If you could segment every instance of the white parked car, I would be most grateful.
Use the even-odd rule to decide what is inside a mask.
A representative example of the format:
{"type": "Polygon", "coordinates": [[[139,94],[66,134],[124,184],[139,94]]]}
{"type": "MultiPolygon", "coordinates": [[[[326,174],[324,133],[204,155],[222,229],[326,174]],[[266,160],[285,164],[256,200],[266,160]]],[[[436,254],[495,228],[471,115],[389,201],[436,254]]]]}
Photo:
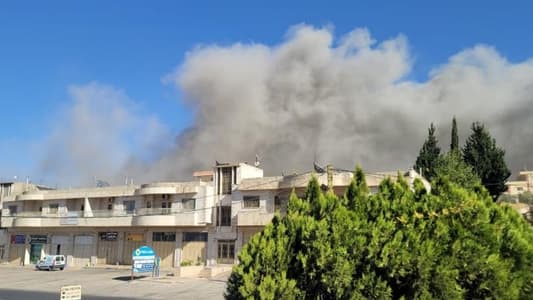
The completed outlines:
{"type": "Polygon", "coordinates": [[[39,270],[58,270],[56,269],[63,270],[65,267],[66,263],[66,259],[64,255],[47,255],[36,264],[36,268],[39,270]]]}

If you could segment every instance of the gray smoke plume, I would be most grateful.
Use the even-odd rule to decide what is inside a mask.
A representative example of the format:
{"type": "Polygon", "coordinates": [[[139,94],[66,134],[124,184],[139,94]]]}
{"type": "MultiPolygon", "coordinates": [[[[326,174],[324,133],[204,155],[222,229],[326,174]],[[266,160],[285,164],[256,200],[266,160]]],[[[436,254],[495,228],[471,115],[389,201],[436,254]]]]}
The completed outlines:
{"type": "MultiPolygon", "coordinates": [[[[129,175],[121,171],[134,157],[138,160],[150,161],[155,155],[159,156],[170,148],[160,141],[172,141],[171,133],[158,120],[155,116],[146,115],[142,110],[141,106],[127,97],[125,93],[112,87],[96,83],[91,83],[83,86],[70,86],[69,95],[72,101],[54,120],[52,132],[45,138],[40,147],[41,153],[39,171],[49,184],[57,184],[61,187],[84,185],[92,185],[98,180],[107,181],[114,184],[124,183],[129,175]]],[[[140,177],[132,174],[129,178],[140,177]]]]}
{"type": "Polygon", "coordinates": [[[490,46],[480,45],[462,51],[451,57],[447,63],[433,70],[426,82],[417,82],[406,79],[413,64],[405,36],[399,36],[379,43],[374,40],[366,29],[356,29],[336,41],[331,30],[298,25],[290,30],[284,42],[274,47],[257,44],[237,44],[225,47],[217,46],[202,47],[189,53],[184,63],[172,77],[177,85],[186,95],[186,100],[194,107],[196,116],[192,129],[180,137],[177,150],[154,166],[154,170],[167,170],[173,175],[188,174],[193,168],[206,167],[214,161],[232,161],[251,160],[258,153],[267,173],[310,169],[315,155],[320,162],[352,169],[358,163],[368,170],[393,170],[409,168],[413,163],[431,122],[438,126],[441,148],[449,149],[451,120],[455,114],[459,123],[462,143],[469,133],[471,123],[476,120],[485,123],[499,144],[507,150],[507,162],[515,169],[531,162],[528,153],[532,146],[533,116],[533,60],[512,64],[490,46]]]}
{"type": "Polygon", "coordinates": [[[511,63],[490,46],[479,45],[463,50],[450,58],[448,62],[434,69],[426,81],[419,82],[408,79],[413,64],[406,37],[401,35],[381,42],[374,41],[367,29],[357,29],[336,40],[331,30],[301,25],[290,29],[283,43],[272,47],[260,44],[236,44],[228,46],[206,46],[193,49],[175,73],[167,76],[166,80],[175,83],[185,96],[184,101],[191,106],[195,116],[192,127],[180,134],[174,147],[155,162],[147,164],[132,158],[125,160],[119,174],[134,174],[143,180],[189,179],[193,170],[210,168],[215,161],[253,161],[257,153],[267,174],[310,170],[315,156],[320,163],[331,163],[338,167],[351,169],[358,163],[368,170],[393,170],[409,168],[413,164],[431,121],[437,125],[441,148],[449,148],[451,120],[454,115],[458,118],[461,144],[469,133],[472,121],[483,122],[506,152],[507,163],[515,170],[525,165],[533,166],[529,153],[532,148],[533,114],[533,60],[511,63]]]}

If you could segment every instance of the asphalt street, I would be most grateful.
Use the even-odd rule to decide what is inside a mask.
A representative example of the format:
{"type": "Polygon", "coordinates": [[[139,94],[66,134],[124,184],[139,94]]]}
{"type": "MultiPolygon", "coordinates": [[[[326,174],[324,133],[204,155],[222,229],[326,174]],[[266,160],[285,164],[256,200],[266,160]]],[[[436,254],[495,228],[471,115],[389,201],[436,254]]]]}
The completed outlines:
{"type": "Polygon", "coordinates": [[[214,280],[183,278],[167,278],[156,280],[148,277],[129,281],[129,270],[103,269],[66,269],[62,271],[37,271],[29,267],[0,266],[0,300],[59,300],[61,286],[74,285],[82,285],[82,300],[99,300],[108,299],[112,300],[141,299],[157,300],[166,299],[223,299],[226,282],[214,280]]]}

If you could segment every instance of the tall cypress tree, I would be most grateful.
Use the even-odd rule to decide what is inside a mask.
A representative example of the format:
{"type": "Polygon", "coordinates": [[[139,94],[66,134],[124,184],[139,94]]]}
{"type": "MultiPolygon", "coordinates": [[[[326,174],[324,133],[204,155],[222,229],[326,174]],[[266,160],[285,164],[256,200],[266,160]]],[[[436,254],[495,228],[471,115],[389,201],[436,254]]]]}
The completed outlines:
{"type": "Polygon", "coordinates": [[[482,124],[476,122],[472,124],[472,133],[466,142],[462,151],[464,161],[472,167],[474,171],[479,177],[482,183],[495,201],[499,195],[506,190],[505,183],[506,179],[511,175],[510,170],[508,169],[504,159],[505,152],[503,149],[496,146],[496,142],[482,124]]]}
{"type": "Polygon", "coordinates": [[[455,116],[454,115],[452,122],[451,140],[450,149],[452,151],[458,151],[459,149],[459,140],[458,135],[457,124],[455,116]]]}
{"type": "Polygon", "coordinates": [[[435,133],[436,129],[432,122],[428,130],[428,136],[421,149],[414,165],[414,169],[417,171],[422,170],[422,174],[426,179],[431,180],[435,174],[434,169],[438,161],[440,153],[440,149],[437,144],[438,142],[435,133]]]}

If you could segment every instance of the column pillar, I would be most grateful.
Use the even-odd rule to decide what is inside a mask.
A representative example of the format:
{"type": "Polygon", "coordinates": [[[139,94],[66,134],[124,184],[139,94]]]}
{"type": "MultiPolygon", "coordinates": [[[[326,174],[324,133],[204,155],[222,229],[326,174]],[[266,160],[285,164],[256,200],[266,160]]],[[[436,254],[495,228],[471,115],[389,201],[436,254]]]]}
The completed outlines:
{"type": "Polygon", "coordinates": [[[124,245],[126,237],[125,236],[125,232],[118,232],[118,241],[117,258],[117,262],[122,263],[125,261],[123,259],[124,245]]]}
{"type": "Polygon", "coordinates": [[[215,233],[211,229],[208,233],[207,246],[207,266],[215,266],[216,264],[216,260],[217,252],[216,254],[217,245],[217,241],[215,237],[215,233]]]}
{"type": "Polygon", "coordinates": [[[86,217],[93,217],[92,210],[89,199],[90,198],[86,197],[84,199],[84,209],[83,216],[86,217]]]}
{"type": "Polygon", "coordinates": [[[176,231],[176,240],[175,244],[174,261],[174,267],[180,267],[181,263],[183,239],[183,233],[180,231],[176,231]]]}

